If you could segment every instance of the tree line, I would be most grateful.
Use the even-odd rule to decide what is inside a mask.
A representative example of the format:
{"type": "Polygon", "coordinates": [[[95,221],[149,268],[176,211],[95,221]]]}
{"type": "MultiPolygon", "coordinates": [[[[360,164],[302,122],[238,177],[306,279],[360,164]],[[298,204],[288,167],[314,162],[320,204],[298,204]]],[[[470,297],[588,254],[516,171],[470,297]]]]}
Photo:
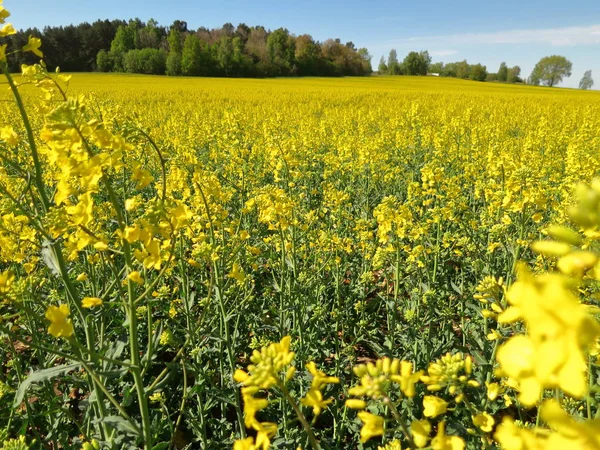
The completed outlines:
{"type": "MultiPolygon", "coordinates": [[[[26,44],[30,35],[42,39],[46,64],[51,69],[59,65],[64,72],[120,72],[193,76],[251,77],[296,76],[358,76],[371,74],[371,56],[366,48],[357,48],[353,42],[342,43],[339,39],[329,39],[319,43],[308,34],[294,35],[283,27],[272,31],[262,26],[233,25],[228,23],[219,28],[207,28],[189,29],[185,21],[176,20],[170,27],[160,26],[153,18],[146,22],[135,19],[126,22],[122,20],[104,21],[74,25],[21,30],[11,37],[11,44],[18,48],[26,44]]],[[[11,60],[10,70],[18,71],[22,63],[30,64],[35,61],[30,54],[19,54],[11,60]]]]}
{"type": "Polygon", "coordinates": [[[432,63],[432,59],[427,50],[418,52],[412,51],[408,53],[401,63],[399,60],[396,50],[392,49],[389,53],[387,60],[382,56],[378,66],[378,73],[392,75],[424,75],[431,74],[440,76],[475,80],[476,81],[497,81],[511,83],[515,83],[522,82],[521,75],[521,68],[518,66],[508,67],[505,62],[501,63],[497,73],[488,72],[487,67],[481,64],[470,64],[465,60],[457,62],[444,63],[440,62],[432,63]]]}
{"type": "MultiPolygon", "coordinates": [[[[450,77],[480,81],[494,81],[508,83],[527,83],[532,85],[553,87],[562,82],[564,77],[571,77],[572,63],[565,56],[553,55],[541,58],[535,66],[527,80],[521,79],[521,70],[519,66],[508,67],[505,61],[501,63],[497,72],[488,72],[487,67],[481,64],[470,64],[465,60],[457,62],[446,63],[440,62],[432,63],[432,59],[427,50],[418,52],[410,51],[400,63],[396,50],[392,49],[389,53],[387,60],[382,56],[378,66],[378,75],[435,75],[445,77],[450,77]]],[[[579,83],[579,88],[584,90],[591,89],[594,84],[592,77],[592,70],[587,70],[579,83]]]]}

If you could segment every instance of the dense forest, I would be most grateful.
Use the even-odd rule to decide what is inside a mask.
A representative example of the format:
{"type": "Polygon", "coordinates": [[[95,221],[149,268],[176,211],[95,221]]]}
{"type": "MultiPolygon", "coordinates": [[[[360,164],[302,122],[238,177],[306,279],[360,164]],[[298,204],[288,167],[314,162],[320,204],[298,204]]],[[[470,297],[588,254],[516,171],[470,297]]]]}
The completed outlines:
{"type": "MultiPolygon", "coordinates": [[[[331,39],[321,42],[314,40],[309,34],[295,35],[283,28],[272,31],[261,26],[233,25],[228,23],[219,28],[207,28],[189,29],[186,22],[177,20],[169,27],[162,26],[152,19],[145,23],[137,19],[127,21],[115,20],[99,20],[91,24],[86,22],[76,25],[27,29],[9,37],[15,49],[27,44],[29,35],[42,38],[44,58],[50,70],[59,65],[62,71],[71,72],[109,71],[136,73],[196,76],[254,77],[293,76],[328,76],[367,75],[371,73],[371,57],[365,48],[357,49],[352,42],[343,43],[338,39],[331,39]]],[[[18,72],[21,64],[35,62],[34,54],[20,53],[10,60],[10,70],[18,72]]]]}

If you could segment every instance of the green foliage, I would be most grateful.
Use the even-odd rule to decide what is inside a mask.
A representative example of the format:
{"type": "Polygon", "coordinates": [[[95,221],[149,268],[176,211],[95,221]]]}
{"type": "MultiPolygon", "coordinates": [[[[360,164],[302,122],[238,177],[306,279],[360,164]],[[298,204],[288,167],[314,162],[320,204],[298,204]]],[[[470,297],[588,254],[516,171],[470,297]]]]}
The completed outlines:
{"type": "Polygon", "coordinates": [[[584,74],[584,75],[580,81],[579,86],[579,88],[584,90],[591,89],[594,84],[594,82],[592,78],[592,72],[591,70],[587,70],[584,74]]]}
{"type": "Polygon", "coordinates": [[[169,52],[166,62],[166,75],[173,76],[177,76],[182,75],[182,55],[179,53],[169,52]]]}
{"type": "Polygon", "coordinates": [[[505,62],[502,62],[499,68],[497,73],[497,77],[498,81],[503,82],[507,82],[508,80],[508,68],[505,62]]]}
{"type": "Polygon", "coordinates": [[[131,50],[124,54],[122,63],[125,72],[131,73],[150,74],[158,75],[159,74],[164,74],[166,69],[166,54],[164,50],[161,50],[149,48],[145,48],[140,50],[131,50]]]}
{"type": "Polygon", "coordinates": [[[429,68],[429,72],[433,73],[442,74],[442,73],[444,69],[444,63],[442,62],[438,62],[430,64],[429,68]]]}
{"type": "Polygon", "coordinates": [[[188,34],[184,42],[181,59],[181,74],[188,76],[200,76],[202,69],[202,50],[200,40],[193,34],[188,34]]]}
{"type": "Polygon", "coordinates": [[[424,51],[419,52],[411,51],[405,58],[402,64],[404,71],[404,75],[426,75],[428,71],[429,67],[431,63],[431,58],[428,52],[424,51]]]}
{"type": "Polygon", "coordinates": [[[296,40],[295,53],[295,58],[297,62],[298,70],[298,75],[310,75],[318,73],[321,61],[321,47],[309,34],[300,35],[296,40]]]}
{"type": "Polygon", "coordinates": [[[521,72],[521,68],[519,66],[515,66],[513,67],[508,69],[507,74],[507,82],[510,83],[515,83],[522,82],[522,80],[520,77],[521,72]]]}
{"type": "Polygon", "coordinates": [[[127,52],[136,48],[136,37],[137,33],[136,24],[134,21],[130,21],[127,26],[120,26],[117,30],[116,34],[111,44],[110,49],[112,53],[119,54],[123,54],[127,52]]]}
{"type": "Polygon", "coordinates": [[[540,84],[551,87],[562,82],[563,78],[571,76],[572,64],[568,59],[563,56],[557,55],[552,55],[543,58],[536,64],[529,78],[529,84],[536,85],[540,85],[540,84]]]}
{"type": "Polygon", "coordinates": [[[380,59],[380,61],[378,67],[378,73],[381,74],[387,74],[388,70],[388,67],[383,56],[380,59]]]}
{"type": "Polygon", "coordinates": [[[475,81],[486,81],[487,76],[488,74],[486,66],[484,66],[480,64],[477,64],[470,67],[470,79],[471,79],[475,81]]]}
{"type": "Polygon", "coordinates": [[[96,63],[97,71],[102,72],[109,72],[113,70],[113,60],[110,53],[103,49],[98,52],[96,59],[96,63]]]}
{"type": "Polygon", "coordinates": [[[295,61],[295,51],[296,47],[294,38],[290,35],[287,29],[279,28],[271,33],[267,39],[266,46],[271,64],[275,67],[276,75],[294,75],[296,70],[295,61]]]}
{"type": "Polygon", "coordinates": [[[402,66],[401,65],[398,60],[397,53],[395,49],[391,49],[389,53],[387,62],[388,74],[393,75],[399,75],[403,74],[402,66]]]}

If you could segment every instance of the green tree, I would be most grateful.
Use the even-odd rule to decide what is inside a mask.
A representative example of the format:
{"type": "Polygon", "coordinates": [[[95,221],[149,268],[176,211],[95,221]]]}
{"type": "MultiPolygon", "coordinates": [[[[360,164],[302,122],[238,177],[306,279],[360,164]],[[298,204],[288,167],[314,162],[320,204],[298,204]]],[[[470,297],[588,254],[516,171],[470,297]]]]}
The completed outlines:
{"type": "Polygon", "coordinates": [[[113,62],[110,53],[103,49],[98,52],[96,59],[96,67],[99,72],[109,72],[113,70],[113,62]]]}
{"type": "Polygon", "coordinates": [[[486,66],[483,65],[479,63],[478,64],[472,65],[470,69],[470,76],[469,74],[470,79],[471,79],[475,81],[486,81],[488,73],[487,70],[486,66]]]}
{"type": "Polygon", "coordinates": [[[164,28],[159,26],[157,20],[151,19],[147,22],[146,26],[139,30],[137,34],[136,47],[139,49],[150,48],[159,49],[163,36],[164,28]]]}
{"type": "Polygon", "coordinates": [[[172,25],[169,32],[167,40],[169,47],[169,51],[166,63],[166,71],[167,75],[175,76],[183,74],[181,66],[182,60],[182,53],[181,32],[179,27],[172,25]]]}
{"type": "Polygon", "coordinates": [[[520,79],[521,69],[518,65],[508,69],[507,76],[507,82],[509,83],[513,83],[522,82],[521,77],[520,79]]]}
{"type": "Polygon", "coordinates": [[[117,54],[121,54],[131,50],[135,49],[135,45],[137,30],[136,24],[134,21],[130,21],[128,25],[119,27],[113,40],[111,43],[111,52],[117,54]]]}
{"type": "Polygon", "coordinates": [[[391,75],[399,75],[402,73],[402,69],[398,60],[397,53],[395,49],[391,49],[389,53],[387,62],[388,72],[391,75]]]}
{"type": "Polygon", "coordinates": [[[402,65],[404,74],[409,75],[426,75],[428,71],[429,66],[431,63],[431,59],[427,51],[423,51],[419,52],[411,51],[405,58],[402,65]]]}
{"type": "Polygon", "coordinates": [[[297,62],[299,75],[317,75],[321,57],[321,46],[313,40],[312,36],[305,34],[296,38],[295,49],[295,58],[297,62]]]}
{"type": "Polygon", "coordinates": [[[467,60],[465,60],[455,63],[455,75],[457,78],[466,79],[470,78],[471,70],[472,66],[468,64],[467,60]]]}
{"type": "Polygon", "coordinates": [[[584,90],[591,89],[594,84],[594,82],[592,78],[592,72],[591,70],[587,70],[584,74],[579,84],[579,88],[584,90]]]}
{"type": "Polygon", "coordinates": [[[497,77],[498,81],[503,82],[507,82],[508,78],[508,68],[505,62],[502,62],[499,68],[497,73],[497,77]]]}
{"type": "Polygon", "coordinates": [[[123,25],[119,27],[111,44],[110,55],[113,61],[113,70],[118,71],[124,70],[123,63],[123,57],[127,52],[136,48],[137,25],[136,21],[131,20],[126,26],[123,25]]]}
{"type": "Polygon", "coordinates": [[[201,56],[202,52],[200,40],[193,34],[188,34],[183,45],[181,61],[181,74],[188,76],[199,76],[202,70],[201,61],[201,56]]]}
{"type": "Polygon", "coordinates": [[[217,61],[220,69],[221,69],[225,76],[231,76],[234,63],[234,50],[233,43],[231,38],[227,36],[222,36],[218,43],[217,50],[217,61]]]}
{"type": "Polygon", "coordinates": [[[369,52],[367,48],[360,48],[354,54],[358,55],[360,64],[361,71],[356,74],[361,75],[366,75],[372,73],[372,67],[371,62],[372,56],[369,52]]]}
{"type": "Polygon", "coordinates": [[[429,72],[432,73],[436,73],[440,75],[441,75],[444,70],[444,63],[442,62],[438,62],[430,64],[429,68],[429,72]]]}
{"type": "Polygon", "coordinates": [[[450,62],[452,63],[448,63],[443,66],[443,69],[440,75],[444,77],[457,77],[457,63],[450,62]]]}
{"type": "Polygon", "coordinates": [[[131,73],[152,74],[156,75],[165,73],[166,58],[166,54],[164,50],[149,48],[142,49],[131,50],[123,55],[123,68],[126,72],[131,73]]]}
{"type": "Polygon", "coordinates": [[[541,84],[552,87],[563,81],[563,77],[571,77],[572,63],[563,56],[557,55],[552,55],[543,58],[536,64],[530,76],[530,84],[538,85],[541,84]]]}
{"type": "Polygon", "coordinates": [[[289,33],[287,29],[279,28],[270,34],[267,39],[266,46],[270,61],[277,70],[279,75],[289,75],[294,73],[295,69],[295,40],[289,33]]]}
{"type": "Polygon", "coordinates": [[[387,74],[388,72],[388,67],[383,56],[381,56],[380,61],[378,67],[378,72],[380,75],[387,74]]]}

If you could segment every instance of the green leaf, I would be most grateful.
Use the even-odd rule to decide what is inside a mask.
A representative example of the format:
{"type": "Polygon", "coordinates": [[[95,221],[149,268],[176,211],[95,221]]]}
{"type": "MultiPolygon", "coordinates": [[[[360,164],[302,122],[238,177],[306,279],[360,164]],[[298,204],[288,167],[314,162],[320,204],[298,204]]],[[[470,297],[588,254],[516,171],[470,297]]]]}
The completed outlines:
{"type": "Polygon", "coordinates": [[[139,434],[129,421],[120,416],[112,415],[114,416],[108,416],[94,420],[93,423],[103,423],[109,425],[122,432],[134,436],[139,436],[139,434]]]}
{"type": "Polygon", "coordinates": [[[23,400],[26,392],[33,383],[37,383],[47,381],[53,378],[67,373],[80,368],[80,364],[76,363],[64,365],[49,368],[33,372],[21,383],[15,395],[13,403],[13,407],[19,406],[23,400]]]}
{"type": "Polygon", "coordinates": [[[162,442],[157,444],[152,447],[152,450],[162,450],[168,448],[169,444],[169,442],[162,442]]]}

